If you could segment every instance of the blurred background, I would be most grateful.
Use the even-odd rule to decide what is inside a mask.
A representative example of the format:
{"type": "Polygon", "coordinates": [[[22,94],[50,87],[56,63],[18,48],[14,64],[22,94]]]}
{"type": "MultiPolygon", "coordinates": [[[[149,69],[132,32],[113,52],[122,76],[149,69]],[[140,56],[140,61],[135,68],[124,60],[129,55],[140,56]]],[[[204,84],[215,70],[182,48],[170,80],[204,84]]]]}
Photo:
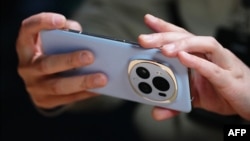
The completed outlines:
{"type": "MultiPolygon", "coordinates": [[[[1,141],[7,141],[16,139],[21,140],[44,140],[48,141],[81,140],[110,140],[108,141],[117,140],[121,141],[134,140],[144,140],[135,127],[132,117],[132,113],[135,112],[137,104],[132,102],[128,102],[118,110],[113,112],[100,115],[90,115],[80,114],[76,115],[68,114],[64,114],[58,117],[45,117],[38,113],[32,104],[25,90],[24,85],[17,73],[17,58],[15,48],[15,43],[20,25],[22,20],[30,15],[44,11],[56,12],[64,15],[69,18],[76,7],[83,1],[77,0],[72,1],[64,0],[2,0],[1,3],[1,123],[1,141]]],[[[184,115],[186,120],[195,121],[194,125],[198,125],[196,130],[200,130],[211,127],[217,131],[216,136],[220,136],[216,139],[222,139],[223,135],[223,124],[241,123],[242,119],[236,116],[231,116],[227,117],[221,116],[197,109],[194,109],[190,114],[184,115]],[[201,126],[203,128],[197,128],[201,126]]],[[[249,48],[246,52],[239,50],[235,50],[231,49],[245,62],[249,65],[249,48]]],[[[221,29],[222,36],[229,35],[227,30],[221,29]]],[[[230,44],[224,38],[220,39],[223,44],[230,44]]],[[[174,120],[174,126],[179,124],[178,119],[174,120]]],[[[208,130],[204,130],[208,136],[211,135],[208,130]]],[[[235,39],[234,36],[230,37],[231,39],[235,39]]],[[[250,47],[249,46],[249,42],[245,43],[250,47]]],[[[193,126],[192,124],[188,126],[193,126]]],[[[248,34],[247,37],[249,39],[248,34]]]]}

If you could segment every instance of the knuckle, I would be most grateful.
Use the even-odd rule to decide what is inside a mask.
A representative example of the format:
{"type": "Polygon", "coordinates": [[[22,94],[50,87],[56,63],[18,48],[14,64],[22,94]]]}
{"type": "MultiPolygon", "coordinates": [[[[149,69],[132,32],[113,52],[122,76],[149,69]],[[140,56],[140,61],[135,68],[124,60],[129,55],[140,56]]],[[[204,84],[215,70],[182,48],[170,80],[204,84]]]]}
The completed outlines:
{"type": "MultiPolygon", "coordinates": [[[[26,91],[29,92],[27,93],[31,95],[31,97],[37,95],[33,92],[33,88],[29,86],[26,86],[26,91]]],[[[28,85],[28,84],[27,83],[27,85],[28,85]]]]}
{"type": "Polygon", "coordinates": [[[179,41],[175,42],[175,46],[176,50],[181,49],[185,49],[189,44],[190,46],[190,42],[191,42],[195,39],[192,37],[188,38],[185,38],[179,41]]]}
{"type": "Polygon", "coordinates": [[[73,67],[77,66],[74,60],[75,60],[74,57],[75,54],[72,54],[66,57],[66,65],[72,67],[73,67]]]}
{"type": "Polygon", "coordinates": [[[86,85],[88,85],[87,78],[86,77],[88,76],[84,76],[82,80],[81,87],[82,88],[85,90],[89,87],[86,85]]]}
{"type": "Polygon", "coordinates": [[[48,91],[44,93],[44,91],[42,91],[36,87],[35,87],[32,85],[28,85],[26,88],[26,90],[30,96],[32,101],[34,105],[40,108],[49,109],[53,108],[57,106],[57,103],[55,102],[55,98],[54,96],[49,94],[48,91]]]}
{"type": "Polygon", "coordinates": [[[222,71],[221,70],[219,67],[214,67],[213,72],[213,74],[217,76],[221,76],[222,71]]]}
{"type": "Polygon", "coordinates": [[[32,98],[34,104],[38,107],[45,108],[46,106],[46,102],[45,98],[39,97],[41,98],[32,98]]]}
{"type": "Polygon", "coordinates": [[[207,36],[207,41],[211,44],[212,50],[215,50],[219,48],[217,47],[221,47],[221,46],[215,38],[211,36],[207,36]]]}
{"type": "Polygon", "coordinates": [[[46,58],[42,59],[41,58],[38,64],[38,70],[43,73],[47,74],[49,72],[49,68],[48,63],[46,58]]]}
{"type": "Polygon", "coordinates": [[[84,90],[88,89],[93,88],[92,84],[90,80],[91,80],[91,76],[89,75],[87,76],[83,76],[83,77],[82,81],[81,86],[84,90]]]}
{"type": "Polygon", "coordinates": [[[166,35],[164,34],[159,34],[159,37],[160,41],[165,41],[166,35]]]}
{"type": "Polygon", "coordinates": [[[28,73],[30,72],[26,69],[28,68],[20,67],[22,68],[18,68],[17,71],[17,72],[19,76],[22,80],[22,81],[25,85],[27,89],[28,88],[33,85],[35,79],[31,73],[28,73]]]}
{"type": "Polygon", "coordinates": [[[207,36],[207,40],[212,43],[215,44],[216,43],[216,39],[215,38],[211,36],[207,36]]]}
{"type": "Polygon", "coordinates": [[[240,80],[244,78],[244,72],[243,68],[240,67],[238,68],[233,71],[232,72],[235,79],[236,77],[236,80],[240,80]]]}
{"type": "Polygon", "coordinates": [[[188,33],[190,32],[186,32],[188,31],[183,28],[181,26],[178,30],[178,32],[184,33],[188,33]]]}
{"type": "Polygon", "coordinates": [[[48,104],[48,99],[47,95],[40,95],[33,93],[29,96],[31,96],[32,101],[34,104],[35,105],[38,107],[43,108],[47,108],[48,107],[47,102],[48,104]]]}
{"type": "Polygon", "coordinates": [[[22,27],[26,27],[27,23],[27,21],[30,19],[27,18],[23,20],[22,19],[21,26],[22,27]]]}
{"type": "Polygon", "coordinates": [[[23,77],[24,72],[25,72],[24,68],[19,66],[17,69],[17,74],[18,72],[19,76],[23,77]]]}
{"type": "Polygon", "coordinates": [[[41,17],[37,19],[37,23],[42,23],[43,19],[47,19],[48,17],[48,13],[44,12],[42,12],[38,15],[41,15],[38,17],[41,17]]]}
{"type": "Polygon", "coordinates": [[[153,42],[151,43],[155,44],[153,45],[158,47],[162,46],[162,41],[166,41],[163,39],[165,38],[163,34],[159,33],[161,34],[158,33],[154,33],[156,34],[152,34],[152,39],[157,39],[153,42]]]}
{"type": "Polygon", "coordinates": [[[56,103],[51,103],[49,99],[47,98],[49,97],[38,97],[40,98],[33,99],[33,103],[38,107],[45,109],[51,109],[56,107],[57,106],[56,103]]]}
{"type": "Polygon", "coordinates": [[[51,93],[54,95],[58,95],[62,93],[62,89],[60,85],[60,81],[61,80],[57,79],[55,80],[54,80],[51,86],[51,93]]]}

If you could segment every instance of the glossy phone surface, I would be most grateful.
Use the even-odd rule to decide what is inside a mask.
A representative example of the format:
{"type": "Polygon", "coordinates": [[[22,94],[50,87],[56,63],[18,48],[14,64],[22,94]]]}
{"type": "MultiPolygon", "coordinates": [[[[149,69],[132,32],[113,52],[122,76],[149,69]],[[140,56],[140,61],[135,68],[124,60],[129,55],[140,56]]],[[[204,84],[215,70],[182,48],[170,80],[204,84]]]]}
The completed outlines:
{"type": "Polygon", "coordinates": [[[124,40],[113,39],[111,38],[63,30],[49,30],[47,31],[42,31],[41,34],[42,43],[44,54],[49,55],[64,53],[67,53],[80,50],[88,50],[94,53],[95,59],[94,63],[86,67],[79,68],[61,73],[64,77],[75,75],[89,74],[99,72],[106,74],[108,78],[108,83],[105,87],[88,90],[97,93],[127,100],[171,109],[184,112],[191,112],[191,103],[189,82],[188,69],[180,63],[177,58],[168,58],[162,55],[158,49],[145,49],[139,46],[138,44],[129,42],[124,40]]]}

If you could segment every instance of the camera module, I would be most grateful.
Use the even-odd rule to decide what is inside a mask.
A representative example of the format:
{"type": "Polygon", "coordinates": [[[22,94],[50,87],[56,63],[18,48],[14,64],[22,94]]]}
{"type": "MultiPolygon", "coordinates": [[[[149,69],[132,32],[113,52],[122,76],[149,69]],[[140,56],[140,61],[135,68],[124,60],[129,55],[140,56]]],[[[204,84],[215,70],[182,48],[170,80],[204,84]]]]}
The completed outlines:
{"type": "Polygon", "coordinates": [[[171,69],[166,65],[161,64],[157,62],[148,60],[134,60],[132,61],[131,61],[128,68],[129,80],[131,85],[137,94],[142,97],[149,101],[154,102],[163,102],[170,103],[176,99],[177,93],[177,87],[176,80],[174,74],[171,69]]]}
{"type": "Polygon", "coordinates": [[[150,94],[152,92],[152,88],[151,87],[148,83],[144,82],[142,82],[138,84],[138,88],[144,93],[146,94],[150,94]]]}
{"type": "Polygon", "coordinates": [[[154,77],[152,81],[154,86],[159,90],[161,91],[165,91],[169,90],[170,86],[168,81],[162,77],[158,76],[156,77],[154,77]]]}
{"type": "Polygon", "coordinates": [[[137,75],[144,79],[146,79],[150,77],[150,73],[149,72],[146,68],[142,67],[138,67],[136,70],[137,75]]]}

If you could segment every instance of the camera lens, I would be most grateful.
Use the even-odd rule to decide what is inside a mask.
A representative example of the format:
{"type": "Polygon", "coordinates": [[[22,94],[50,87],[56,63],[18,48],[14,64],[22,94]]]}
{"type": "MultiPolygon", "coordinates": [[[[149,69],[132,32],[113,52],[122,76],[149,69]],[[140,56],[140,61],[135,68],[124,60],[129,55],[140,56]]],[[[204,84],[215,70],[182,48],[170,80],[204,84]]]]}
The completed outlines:
{"type": "Polygon", "coordinates": [[[146,68],[142,67],[138,67],[136,70],[137,75],[142,78],[145,79],[146,79],[150,77],[150,73],[149,72],[146,68]]]}
{"type": "Polygon", "coordinates": [[[153,78],[153,84],[158,90],[163,91],[167,91],[170,87],[170,86],[167,80],[162,77],[158,77],[160,76],[153,78]]]}
{"type": "Polygon", "coordinates": [[[148,94],[152,92],[152,88],[151,87],[148,83],[143,82],[139,83],[138,88],[139,86],[139,88],[143,93],[148,94]]]}

